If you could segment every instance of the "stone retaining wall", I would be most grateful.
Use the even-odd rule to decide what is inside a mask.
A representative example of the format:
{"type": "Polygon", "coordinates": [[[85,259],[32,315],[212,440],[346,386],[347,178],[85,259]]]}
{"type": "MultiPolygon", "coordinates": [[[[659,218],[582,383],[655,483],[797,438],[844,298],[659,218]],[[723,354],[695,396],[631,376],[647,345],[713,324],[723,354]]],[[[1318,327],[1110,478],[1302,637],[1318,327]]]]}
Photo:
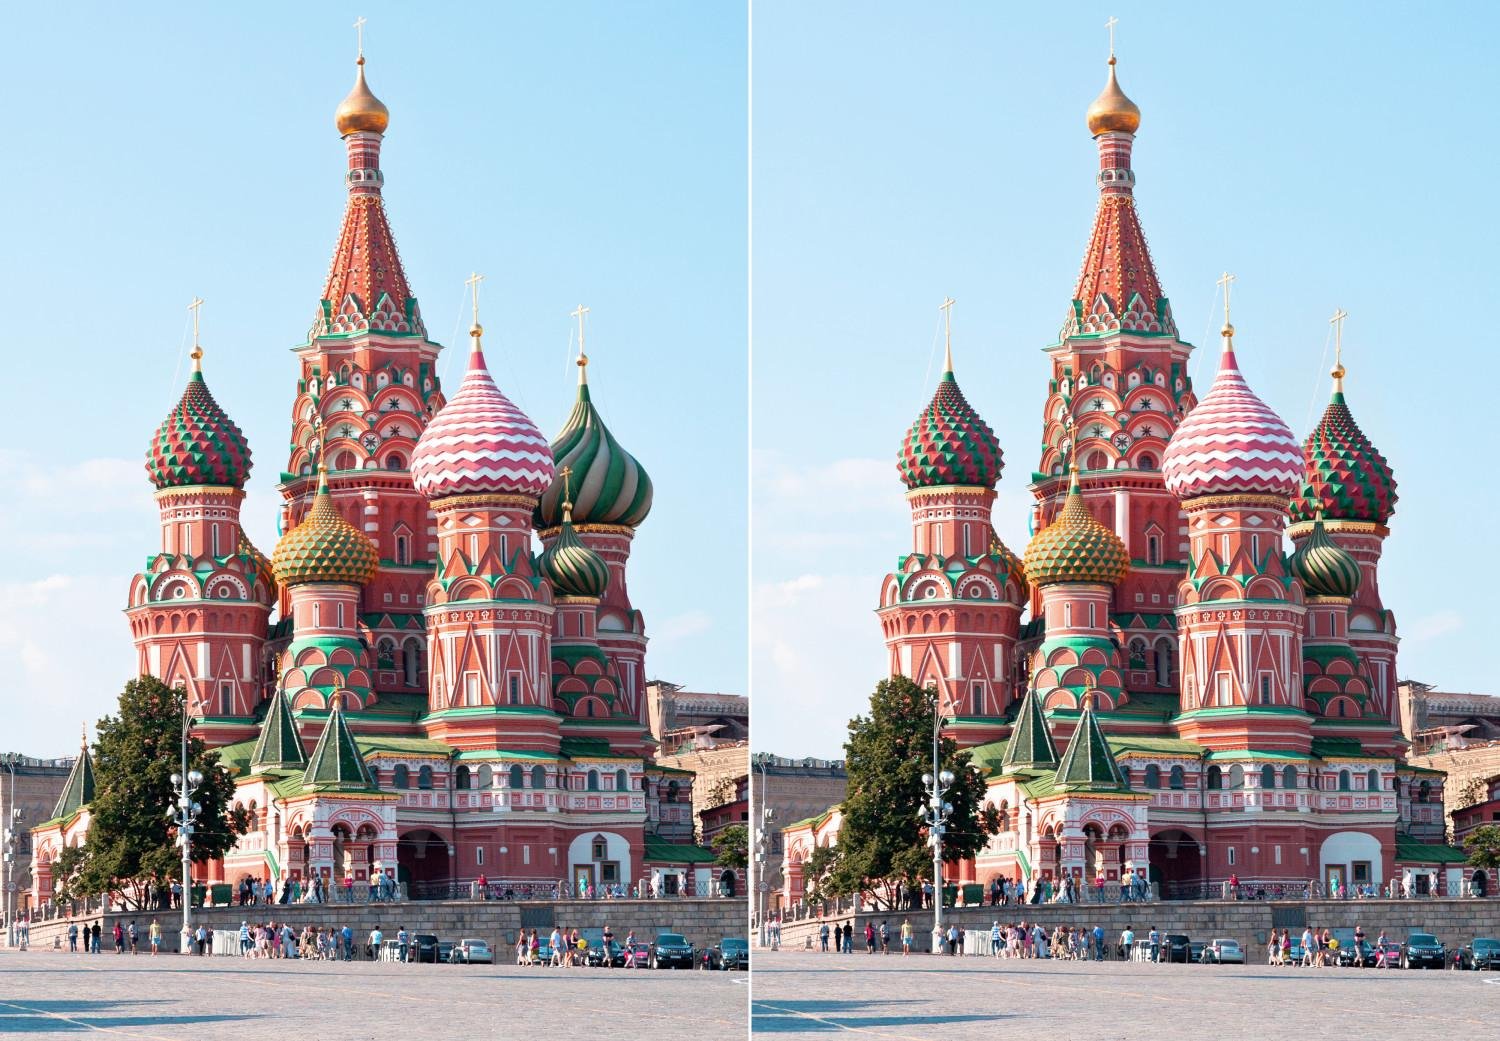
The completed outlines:
{"type": "MultiPolygon", "coordinates": [[[[506,961],[523,923],[546,934],[554,923],[561,928],[597,928],[608,924],[621,942],[631,930],[647,942],[659,932],[678,932],[700,947],[715,945],[722,937],[748,935],[748,906],[743,899],[680,899],[531,902],[485,901],[411,902],[392,904],[307,904],[193,909],[193,922],[212,926],[216,933],[238,932],[241,920],[286,922],[299,932],[306,924],[319,928],[350,926],[362,946],[377,923],[389,940],[403,924],[409,932],[436,933],[441,939],[484,938],[506,961]]],[[[111,950],[113,925],[135,920],[145,949],[146,933],[153,916],[160,920],[164,934],[164,950],[177,950],[181,911],[162,913],[114,912],[77,917],[79,925],[101,922],[101,950],[111,950]]],[[[66,948],[67,918],[32,925],[31,946],[53,948],[55,938],[66,948]]]]}
{"type": "MultiPolygon", "coordinates": [[[[1275,901],[1169,901],[1146,904],[1060,904],[944,909],[943,920],[986,935],[994,921],[1039,923],[1050,932],[1057,925],[1088,928],[1101,924],[1111,946],[1128,925],[1143,939],[1153,925],[1162,933],[1184,933],[1196,941],[1230,937],[1241,943],[1250,961],[1263,961],[1270,929],[1288,926],[1299,936],[1304,925],[1317,929],[1362,926],[1372,943],[1383,929],[1397,942],[1413,931],[1431,932],[1453,949],[1478,936],[1500,937],[1500,899],[1417,899],[1407,900],[1275,901]]],[[[853,920],[855,951],[862,952],[865,922],[889,922],[893,946],[897,945],[902,921],[909,916],[916,932],[915,949],[930,950],[931,910],[909,913],[848,913],[783,925],[782,946],[794,949],[818,946],[817,932],[822,921],[840,924],[853,920]]]]}

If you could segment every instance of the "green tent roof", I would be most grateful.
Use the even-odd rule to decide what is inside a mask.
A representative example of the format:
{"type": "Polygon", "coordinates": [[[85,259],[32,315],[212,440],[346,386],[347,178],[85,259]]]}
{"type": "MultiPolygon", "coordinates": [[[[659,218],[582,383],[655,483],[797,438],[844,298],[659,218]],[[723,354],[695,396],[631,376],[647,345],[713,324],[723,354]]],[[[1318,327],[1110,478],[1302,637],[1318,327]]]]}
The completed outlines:
{"type": "Polygon", "coordinates": [[[1104,735],[1089,700],[1086,705],[1057,769],[1053,787],[1060,791],[1099,792],[1125,792],[1126,786],[1108,742],[1104,735]]]}
{"type": "Polygon", "coordinates": [[[1012,733],[1005,747],[1001,762],[1001,773],[1008,773],[1020,768],[1056,767],[1059,761],[1040,702],[1033,690],[1028,689],[1019,710],[1012,733]]]}
{"type": "Polygon", "coordinates": [[[95,794],[95,783],[91,757],[86,744],[81,749],[70,771],[52,814],[53,819],[64,818],[70,816],[91,802],[95,794]]]}
{"type": "Polygon", "coordinates": [[[716,862],[717,856],[712,851],[696,845],[688,844],[673,844],[653,836],[646,836],[644,858],[646,862],[665,863],[669,864],[682,863],[699,864],[716,862]]]}
{"type": "Polygon", "coordinates": [[[308,759],[284,691],[278,690],[272,695],[269,708],[250,759],[250,766],[257,773],[273,768],[300,768],[306,765],[308,759]]]}
{"type": "Polygon", "coordinates": [[[353,791],[374,791],[361,754],[351,733],[339,702],[335,702],[335,707],[302,776],[303,789],[353,791]]]}
{"type": "Polygon", "coordinates": [[[1467,862],[1467,855],[1461,850],[1445,844],[1428,844],[1419,842],[1409,835],[1398,833],[1396,840],[1395,860],[1399,862],[1416,863],[1420,864],[1427,863],[1458,864],[1467,862]]]}

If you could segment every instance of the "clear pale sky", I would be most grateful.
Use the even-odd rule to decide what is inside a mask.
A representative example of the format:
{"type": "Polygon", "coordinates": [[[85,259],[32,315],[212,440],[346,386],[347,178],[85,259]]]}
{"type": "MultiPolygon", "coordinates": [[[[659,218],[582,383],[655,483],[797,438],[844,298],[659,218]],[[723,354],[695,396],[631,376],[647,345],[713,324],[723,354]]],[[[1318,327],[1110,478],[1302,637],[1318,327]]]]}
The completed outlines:
{"type": "Polygon", "coordinates": [[[1095,208],[1096,153],[1083,114],[1105,81],[1106,17],[1118,15],[1119,81],[1144,112],[1134,156],[1140,214],[1184,338],[1198,344],[1191,373],[1203,393],[1216,370],[1215,279],[1227,268],[1238,275],[1233,313],[1240,364],[1254,389],[1304,437],[1329,398],[1329,315],[1344,308],[1348,401],[1359,423],[1395,466],[1400,498],[1381,570],[1381,589],[1401,632],[1400,673],[1451,690],[1497,691],[1490,666],[1497,502],[1484,428],[1494,411],[1483,330],[1500,301],[1494,267],[1493,44],[1500,26],[1495,5],[1453,3],[1409,10],[1350,3],[1032,5],[758,2],[754,13],[752,675],[756,750],[838,757],[847,726],[887,667],[875,614],[881,577],[910,546],[909,518],[893,459],[907,427],[931,395],[941,363],[937,304],[953,295],[956,372],[968,399],[996,429],[1007,458],[994,520],[1013,550],[1025,549],[1029,475],[1038,463],[1047,368],[1041,349],[1054,340],[1074,285],[1095,208]]]}
{"type": "Polygon", "coordinates": [[[331,117],[354,79],[354,17],[365,15],[369,84],[392,111],[383,157],[388,213],[432,337],[447,345],[441,375],[456,388],[467,344],[466,276],[483,272],[487,358],[501,386],[550,436],[560,428],[575,398],[571,309],[587,303],[593,396],[618,439],[644,463],[655,481],[655,508],[636,539],[630,589],[651,634],[649,673],[701,690],[746,691],[746,10],[732,3],[396,4],[156,5],[27,5],[9,11],[0,95],[8,99],[0,181],[5,217],[0,282],[5,287],[11,381],[0,528],[11,559],[0,584],[0,654],[6,662],[3,749],[52,756],[76,750],[80,721],[106,714],[135,664],[123,613],[129,578],[159,541],[143,451],[186,379],[187,302],[201,295],[206,376],[218,400],[247,433],[255,459],[244,516],[251,538],[268,554],[275,544],[275,481],[285,463],[296,374],[290,348],[302,340],[314,314],[343,212],[345,153],[331,117]]]}

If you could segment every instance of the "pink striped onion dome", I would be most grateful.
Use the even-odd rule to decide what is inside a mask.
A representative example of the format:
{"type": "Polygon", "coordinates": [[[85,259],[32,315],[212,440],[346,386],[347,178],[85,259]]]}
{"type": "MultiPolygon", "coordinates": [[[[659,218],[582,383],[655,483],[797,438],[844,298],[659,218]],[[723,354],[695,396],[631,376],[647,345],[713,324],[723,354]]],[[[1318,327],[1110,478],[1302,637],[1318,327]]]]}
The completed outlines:
{"type": "Polygon", "coordinates": [[[990,426],[966,400],[955,378],[950,355],[934,396],[910,427],[898,453],[898,470],[908,490],[945,486],[996,487],[1003,468],[1003,454],[997,438],[990,426]]]}
{"type": "Polygon", "coordinates": [[[480,342],[481,328],[477,325],[470,331],[474,339],[467,372],[457,392],[427,425],[414,449],[411,467],[415,489],[430,500],[465,494],[511,494],[539,498],[554,480],[554,460],[548,443],[531,419],[502,393],[488,371],[480,342]]]}
{"type": "Polygon", "coordinates": [[[1286,423],[1250,389],[1239,369],[1233,348],[1232,327],[1227,327],[1219,371],[1209,391],[1175,431],[1165,451],[1162,466],[1166,486],[1180,501],[1215,494],[1252,493],[1293,497],[1304,480],[1302,450],[1286,423]]]}

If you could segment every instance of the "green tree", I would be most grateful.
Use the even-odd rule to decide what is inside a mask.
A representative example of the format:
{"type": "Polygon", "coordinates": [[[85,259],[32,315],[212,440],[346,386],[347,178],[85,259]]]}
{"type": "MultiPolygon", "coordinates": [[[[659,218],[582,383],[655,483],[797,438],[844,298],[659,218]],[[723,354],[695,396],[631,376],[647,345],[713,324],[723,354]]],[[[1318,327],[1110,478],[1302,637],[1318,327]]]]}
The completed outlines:
{"type": "MultiPolygon", "coordinates": [[[[897,882],[912,886],[932,878],[932,858],[927,825],[917,818],[927,799],[922,777],[932,771],[932,738],[938,695],[899,675],[878,684],[871,698],[869,714],[851,720],[845,751],[849,793],[841,807],[842,817],[836,854],[828,872],[827,895],[871,894],[892,905],[897,882]]],[[[944,862],[954,863],[974,856],[999,829],[998,812],[984,806],[986,782],[965,751],[959,751],[954,741],[944,736],[939,743],[940,770],[953,772],[955,781],[945,798],[952,807],[944,837],[944,862]]]]}
{"type": "Polygon", "coordinates": [[[723,829],[712,841],[711,846],[717,857],[717,863],[725,867],[743,870],[748,866],[748,830],[746,824],[732,824],[723,829]]]}
{"type": "MultiPolygon", "coordinates": [[[[119,699],[118,714],[98,721],[93,753],[95,788],[87,836],[67,889],[76,898],[86,894],[117,893],[137,908],[145,908],[151,886],[167,885],[180,875],[181,853],[175,843],[177,827],[165,818],[176,797],[170,777],[181,769],[181,733],[185,693],[147,675],[127,683],[119,699]]],[[[208,751],[203,741],[189,732],[188,769],[199,771],[205,779],[193,797],[200,806],[192,844],[194,862],[202,863],[221,857],[251,825],[248,811],[229,809],[235,792],[232,779],[219,765],[217,751],[208,751]]]]}
{"type": "Polygon", "coordinates": [[[803,863],[803,886],[806,900],[811,903],[835,896],[828,888],[829,878],[838,861],[838,846],[818,846],[803,863]]]}
{"type": "Polygon", "coordinates": [[[1500,825],[1482,825],[1465,838],[1463,846],[1469,862],[1474,867],[1492,870],[1500,868],[1500,825]]]}

